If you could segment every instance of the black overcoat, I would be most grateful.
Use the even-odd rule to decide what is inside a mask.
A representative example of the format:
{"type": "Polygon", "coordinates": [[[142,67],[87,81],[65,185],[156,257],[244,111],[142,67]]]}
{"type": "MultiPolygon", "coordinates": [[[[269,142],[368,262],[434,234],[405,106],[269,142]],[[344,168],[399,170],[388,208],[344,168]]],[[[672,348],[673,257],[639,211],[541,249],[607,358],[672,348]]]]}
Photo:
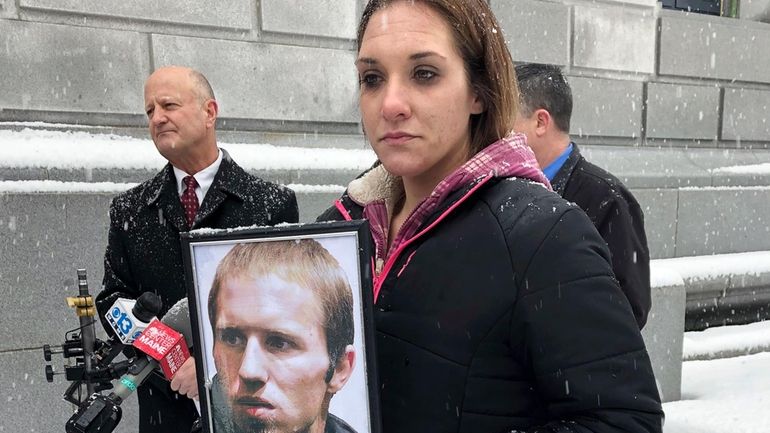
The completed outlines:
{"type": "Polygon", "coordinates": [[[643,213],[635,197],[621,181],[605,170],[587,161],[581,154],[576,144],[573,143],[573,150],[552,181],[553,189],[567,200],[575,203],[585,211],[607,244],[611,254],[612,268],[621,288],[629,301],[640,329],[645,325],[651,306],[649,252],[645,230],[643,213]]]}
{"type": "MultiPolygon", "coordinates": [[[[96,305],[101,319],[118,297],[135,298],[148,291],[158,294],[163,302],[163,313],[175,303],[187,295],[180,242],[180,232],[189,231],[179,198],[173,167],[168,163],[158,174],[151,179],[115,197],[110,205],[110,222],[108,244],[105,255],[105,270],[102,291],[96,296],[96,305]]],[[[298,210],[294,192],[284,187],[267,182],[247,173],[230,158],[223,149],[223,157],[219,170],[201,205],[192,228],[230,228],[255,225],[273,225],[286,222],[293,223],[298,222],[298,210]]],[[[151,376],[150,380],[138,390],[140,406],[140,433],[173,432],[188,433],[196,412],[190,400],[171,391],[167,383],[151,376]]]]}

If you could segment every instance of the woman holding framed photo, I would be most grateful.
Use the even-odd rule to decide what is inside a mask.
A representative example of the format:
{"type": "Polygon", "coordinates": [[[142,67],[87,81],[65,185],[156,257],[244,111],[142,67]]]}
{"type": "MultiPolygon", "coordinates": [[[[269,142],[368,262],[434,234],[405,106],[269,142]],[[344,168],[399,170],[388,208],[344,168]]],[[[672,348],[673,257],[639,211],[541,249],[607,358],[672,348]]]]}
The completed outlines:
{"type": "Polygon", "coordinates": [[[522,134],[511,133],[519,99],[513,65],[498,24],[486,0],[372,0],[367,4],[359,26],[356,65],[360,83],[359,102],[365,133],[380,162],[349,185],[347,191],[319,220],[368,219],[375,245],[374,284],[377,362],[383,432],[661,432],[662,411],[648,355],[632,313],[612,274],[607,247],[585,214],[552,192],[522,134]]]}

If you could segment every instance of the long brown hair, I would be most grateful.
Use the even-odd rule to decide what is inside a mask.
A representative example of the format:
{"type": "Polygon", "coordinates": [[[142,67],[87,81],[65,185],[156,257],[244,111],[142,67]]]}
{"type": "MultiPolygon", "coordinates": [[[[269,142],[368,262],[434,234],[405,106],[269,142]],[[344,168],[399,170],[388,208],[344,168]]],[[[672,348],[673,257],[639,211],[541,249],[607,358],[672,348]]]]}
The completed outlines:
{"type": "MultiPolygon", "coordinates": [[[[508,134],[513,128],[513,123],[518,109],[519,95],[512,59],[506,45],[499,25],[486,0],[409,0],[427,5],[444,18],[452,30],[454,42],[463,59],[470,86],[483,103],[484,109],[482,113],[471,116],[470,131],[470,151],[472,155],[508,134]]],[[[372,15],[376,12],[402,0],[370,0],[366,6],[360,21],[357,33],[357,51],[360,51],[363,36],[372,15]]]]}

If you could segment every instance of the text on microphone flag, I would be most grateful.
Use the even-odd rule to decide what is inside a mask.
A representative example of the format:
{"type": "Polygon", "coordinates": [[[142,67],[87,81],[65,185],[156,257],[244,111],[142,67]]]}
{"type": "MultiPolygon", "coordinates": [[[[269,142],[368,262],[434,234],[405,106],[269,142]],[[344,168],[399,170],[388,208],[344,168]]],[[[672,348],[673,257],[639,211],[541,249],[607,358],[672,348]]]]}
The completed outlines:
{"type": "Polygon", "coordinates": [[[189,356],[189,351],[185,341],[183,335],[156,319],[154,319],[132,345],[159,363],[164,374],[167,379],[171,379],[175,373],[189,356]]]}

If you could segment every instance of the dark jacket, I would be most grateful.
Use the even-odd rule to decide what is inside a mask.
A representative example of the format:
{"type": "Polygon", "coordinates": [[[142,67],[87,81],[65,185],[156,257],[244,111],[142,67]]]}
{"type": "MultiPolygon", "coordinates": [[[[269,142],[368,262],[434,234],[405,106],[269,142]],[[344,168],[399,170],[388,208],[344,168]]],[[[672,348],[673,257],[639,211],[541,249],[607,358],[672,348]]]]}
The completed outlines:
{"type": "Polygon", "coordinates": [[[608,172],[586,160],[581,154],[575,143],[570,155],[552,181],[553,189],[567,200],[575,203],[585,211],[610,249],[612,267],[619,284],[629,301],[640,329],[645,325],[651,305],[649,254],[644,226],[644,218],[643,213],[636,199],[620,180],[608,172]]]}
{"type": "MultiPolygon", "coordinates": [[[[96,307],[104,324],[104,315],[118,297],[136,298],[143,292],[152,291],[159,295],[163,303],[162,315],[177,301],[187,296],[179,233],[188,230],[180,202],[172,166],[168,163],[155,177],[115,197],[110,205],[110,225],[102,291],[96,296],[96,307]]],[[[224,152],[219,170],[200,207],[193,228],[228,228],[253,225],[272,225],[284,222],[298,222],[298,211],[294,193],[286,188],[266,182],[247,173],[224,152]]],[[[140,411],[140,432],[188,432],[194,419],[195,409],[191,401],[172,392],[166,383],[153,379],[146,383],[155,389],[151,390],[146,386],[139,387],[140,411]]]]}
{"type": "MultiPolygon", "coordinates": [[[[504,179],[485,177],[477,182],[487,182],[473,191],[473,183],[453,193],[422,226],[428,230],[414,237],[384,268],[391,271],[378,277],[382,287],[375,305],[376,345],[382,420],[385,433],[613,432],[661,432],[662,411],[648,355],[628,303],[613,277],[606,245],[583,212],[538,184],[517,178],[504,179]]],[[[344,194],[340,203],[353,219],[363,218],[361,207],[344,194]]],[[[339,209],[330,207],[318,220],[343,219],[339,209]]]]}

